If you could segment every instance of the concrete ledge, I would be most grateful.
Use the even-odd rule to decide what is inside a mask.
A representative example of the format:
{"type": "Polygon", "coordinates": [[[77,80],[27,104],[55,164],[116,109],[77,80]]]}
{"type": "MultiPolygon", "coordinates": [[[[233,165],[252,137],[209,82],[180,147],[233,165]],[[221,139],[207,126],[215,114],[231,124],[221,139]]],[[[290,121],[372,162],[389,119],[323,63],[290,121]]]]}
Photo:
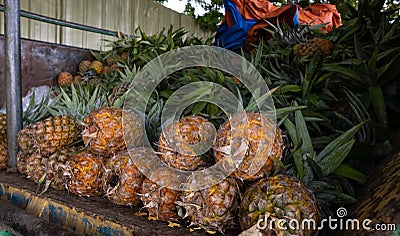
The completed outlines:
{"type": "MultiPolygon", "coordinates": [[[[133,208],[116,206],[103,197],[80,197],[70,194],[66,191],[58,191],[51,189],[39,196],[36,192],[37,185],[32,181],[26,179],[23,175],[15,173],[6,173],[0,171],[0,201],[23,211],[29,217],[25,218],[17,218],[17,215],[9,215],[10,208],[2,209],[3,203],[0,207],[0,212],[5,212],[0,215],[0,219],[5,214],[5,218],[10,219],[14,219],[12,222],[18,221],[23,223],[31,218],[37,217],[37,220],[53,223],[59,227],[65,228],[78,235],[110,235],[171,236],[188,236],[211,235],[202,230],[191,231],[185,222],[181,222],[181,227],[169,227],[167,222],[156,221],[148,220],[147,216],[138,216],[136,213],[140,211],[140,207],[133,208]]],[[[238,235],[240,231],[236,230],[230,230],[225,233],[226,236],[238,235]]],[[[30,225],[26,224],[27,229],[34,228],[35,225],[30,225]]],[[[33,234],[23,234],[26,235],[35,235],[33,234]]]]}
{"type": "Polygon", "coordinates": [[[11,229],[13,234],[30,235],[52,236],[57,235],[59,236],[76,235],[76,234],[68,230],[62,228],[48,221],[41,219],[37,218],[23,210],[11,204],[1,201],[0,202],[0,225],[4,225],[11,229]]]}

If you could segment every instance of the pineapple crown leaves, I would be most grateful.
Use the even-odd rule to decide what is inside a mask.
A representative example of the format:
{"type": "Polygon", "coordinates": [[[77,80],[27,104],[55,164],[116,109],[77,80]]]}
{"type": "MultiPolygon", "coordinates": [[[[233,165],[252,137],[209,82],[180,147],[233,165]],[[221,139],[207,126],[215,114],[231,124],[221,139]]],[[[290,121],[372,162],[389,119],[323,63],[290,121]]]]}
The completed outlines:
{"type": "Polygon", "coordinates": [[[32,93],[32,95],[30,99],[27,107],[23,115],[23,125],[24,127],[30,124],[35,123],[44,119],[50,116],[50,114],[46,108],[45,110],[45,106],[49,105],[51,101],[51,93],[47,94],[44,98],[43,96],[41,100],[39,103],[35,103],[35,93],[32,93]]]}
{"type": "Polygon", "coordinates": [[[280,24],[278,20],[276,24],[271,23],[267,20],[265,20],[269,25],[272,29],[265,28],[265,30],[273,36],[270,41],[274,41],[277,45],[284,46],[292,46],[299,43],[303,43],[308,42],[309,39],[318,35],[318,36],[323,34],[322,28],[324,28],[328,23],[320,24],[316,25],[302,24],[296,27],[291,27],[285,23],[280,24]]]}
{"type": "Polygon", "coordinates": [[[81,122],[85,116],[89,114],[92,111],[105,105],[107,100],[105,94],[102,94],[102,89],[96,88],[92,91],[91,89],[80,84],[77,84],[77,89],[72,83],[71,88],[71,94],[69,94],[62,88],[60,88],[60,94],[55,98],[54,102],[50,105],[45,107],[50,114],[54,116],[59,115],[63,115],[75,118],[76,121],[81,122]]]}
{"type": "Polygon", "coordinates": [[[342,187],[348,190],[351,195],[353,192],[347,179],[351,179],[363,183],[367,180],[365,175],[344,162],[345,159],[349,154],[352,149],[355,142],[354,137],[361,128],[366,122],[361,122],[350,129],[344,132],[340,135],[331,136],[327,145],[316,154],[314,141],[311,139],[306,122],[306,118],[303,115],[301,110],[296,110],[294,116],[294,123],[287,117],[283,122],[287,134],[293,145],[288,157],[284,160],[287,172],[297,175],[300,180],[315,191],[318,200],[325,210],[329,211],[329,208],[332,203],[339,203],[344,204],[354,202],[354,198],[343,191],[342,187]],[[339,182],[334,179],[340,179],[339,182]],[[313,186],[317,184],[319,187],[313,186]]]}

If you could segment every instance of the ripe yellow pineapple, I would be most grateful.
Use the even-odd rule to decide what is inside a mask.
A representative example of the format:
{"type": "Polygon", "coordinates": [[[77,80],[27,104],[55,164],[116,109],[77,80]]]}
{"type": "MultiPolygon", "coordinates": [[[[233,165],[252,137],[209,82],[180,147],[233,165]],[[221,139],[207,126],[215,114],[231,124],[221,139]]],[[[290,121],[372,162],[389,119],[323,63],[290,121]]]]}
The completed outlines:
{"type": "Polygon", "coordinates": [[[132,143],[132,146],[137,146],[141,143],[141,139],[143,134],[143,127],[138,117],[136,117],[126,112],[119,108],[104,107],[93,111],[84,118],[84,125],[82,135],[83,140],[89,151],[107,158],[123,150],[126,150],[126,146],[124,138],[126,135],[132,143]],[[123,126],[123,119],[127,127],[125,130],[123,126]],[[125,134],[124,131],[129,130],[129,132],[125,134]]]}
{"type": "Polygon", "coordinates": [[[96,61],[92,61],[90,65],[90,69],[94,70],[97,74],[101,74],[103,70],[103,66],[102,62],[95,60],[96,61]]]}
{"type": "Polygon", "coordinates": [[[139,171],[130,155],[140,156],[140,158],[143,158],[149,154],[153,153],[152,149],[143,147],[132,149],[129,153],[125,151],[118,153],[108,160],[106,164],[104,174],[102,179],[103,185],[103,189],[106,194],[106,197],[113,203],[119,205],[135,206],[140,203],[139,195],[138,194],[142,185],[145,176],[139,171]]]}
{"type": "Polygon", "coordinates": [[[68,146],[72,143],[79,138],[80,131],[77,122],[73,118],[66,116],[54,116],[27,126],[19,132],[18,137],[18,141],[21,152],[32,154],[32,153],[38,152],[42,155],[46,156],[50,155],[63,148],[68,146]]]}
{"type": "Polygon", "coordinates": [[[61,72],[58,76],[58,81],[57,81],[59,86],[61,87],[65,87],[70,85],[74,82],[74,78],[72,74],[68,72],[61,72]]]}
{"type": "Polygon", "coordinates": [[[296,44],[293,48],[294,54],[300,56],[298,57],[303,57],[307,56],[311,57],[315,54],[317,53],[322,56],[326,56],[330,55],[331,52],[333,47],[333,43],[330,41],[326,39],[318,38],[314,38],[310,40],[308,41],[310,42],[296,44]]]}
{"type": "Polygon", "coordinates": [[[8,165],[8,154],[7,143],[7,139],[2,138],[1,140],[0,138],[0,170],[5,169],[7,169],[8,165]]]}
{"type": "Polygon", "coordinates": [[[170,166],[182,170],[195,170],[206,165],[201,155],[197,155],[196,150],[190,146],[196,144],[201,141],[205,142],[210,139],[209,134],[213,132],[213,125],[204,118],[199,116],[189,116],[187,117],[183,117],[179,122],[175,122],[163,129],[162,133],[160,136],[158,144],[158,150],[161,154],[160,155],[161,159],[170,166]]]}
{"type": "Polygon", "coordinates": [[[181,191],[169,189],[170,188],[163,187],[168,185],[171,181],[171,170],[164,168],[159,168],[154,171],[151,178],[154,182],[149,179],[150,178],[145,178],[142,185],[140,193],[140,198],[144,205],[144,206],[148,211],[150,216],[154,217],[159,220],[165,221],[176,220],[180,219],[177,209],[176,201],[178,201],[181,194],[181,191]],[[164,186],[157,185],[155,182],[158,182],[164,186]]]}
{"type": "MultiPolygon", "coordinates": [[[[237,213],[240,196],[240,190],[238,184],[234,178],[229,177],[213,186],[197,191],[184,191],[181,196],[181,200],[176,203],[185,209],[185,214],[184,218],[188,217],[193,225],[199,226],[207,230],[217,230],[222,232],[227,228],[233,228],[235,225],[235,218],[237,213]]],[[[191,179],[188,182],[188,186],[190,186],[191,179]]],[[[212,178],[212,176],[207,176],[208,178],[212,178]]],[[[203,181],[207,181],[205,178],[203,181]]]]}
{"type": "Polygon", "coordinates": [[[243,113],[238,113],[221,125],[217,133],[217,138],[214,147],[214,155],[217,162],[222,160],[225,157],[231,158],[236,153],[242,153],[244,158],[232,175],[238,179],[252,181],[260,178],[264,176],[265,172],[269,172],[273,171],[274,165],[274,157],[281,159],[282,152],[284,147],[281,131],[271,119],[259,113],[252,113],[246,113],[247,117],[247,122],[242,118],[244,117],[243,113]],[[256,161],[258,163],[265,163],[257,173],[252,173],[251,164],[256,161]],[[232,131],[232,127],[236,127],[236,129],[232,131]]]}
{"type": "Polygon", "coordinates": [[[91,61],[87,60],[82,60],[79,65],[79,72],[83,74],[84,73],[88,71],[90,69],[91,61]]]}
{"type": "Polygon", "coordinates": [[[239,220],[242,230],[246,230],[257,224],[258,220],[262,220],[261,225],[267,228],[261,230],[261,235],[304,235],[306,236],[317,235],[317,230],[312,228],[308,229],[305,223],[306,228],[291,228],[290,226],[297,224],[289,224],[289,220],[293,219],[301,225],[303,220],[314,220],[318,226],[319,212],[317,202],[312,192],[301,183],[292,177],[280,174],[267,179],[263,179],[251,185],[246,191],[243,196],[239,211],[239,220]],[[283,226],[278,228],[278,220],[283,220],[283,226]],[[282,229],[287,226],[287,230],[282,229]],[[267,223],[265,221],[267,215],[267,223]]]}
{"type": "Polygon", "coordinates": [[[66,188],[71,192],[80,196],[98,196],[103,194],[102,185],[102,179],[104,163],[102,158],[96,155],[91,154],[86,151],[81,152],[71,156],[64,166],[63,174],[66,180],[66,188]]]}

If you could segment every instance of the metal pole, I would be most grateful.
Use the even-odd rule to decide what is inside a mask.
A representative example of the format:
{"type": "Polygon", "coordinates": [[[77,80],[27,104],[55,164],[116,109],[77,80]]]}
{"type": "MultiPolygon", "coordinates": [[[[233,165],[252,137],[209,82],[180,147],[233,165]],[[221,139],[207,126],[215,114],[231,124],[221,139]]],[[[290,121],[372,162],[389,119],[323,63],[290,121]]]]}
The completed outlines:
{"type": "Polygon", "coordinates": [[[18,151],[17,135],[22,126],[22,107],[21,84],[21,51],[20,28],[20,0],[4,0],[5,6],[5,12],[4,16],[5,20],[5,69],[6,91],[7,126],[8,148],[8,165],[9,171],[16,171],[16,159],[18,151]]]}

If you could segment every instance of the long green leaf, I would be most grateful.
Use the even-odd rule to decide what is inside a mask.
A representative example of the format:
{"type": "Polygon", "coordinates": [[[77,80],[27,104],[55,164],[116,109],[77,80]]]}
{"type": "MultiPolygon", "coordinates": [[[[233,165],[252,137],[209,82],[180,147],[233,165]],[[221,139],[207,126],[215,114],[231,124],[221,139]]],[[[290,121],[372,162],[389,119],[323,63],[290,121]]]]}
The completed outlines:
{"type": "Polygon", "coordinates": [[[298,111],[295,111],[295,122],[297,131],[297,135],[302,138],[303,141],[301,149],[303,154],[308,153],[313,153],[313,148],[311,138],[309,134],[308,129],[303,116],[302,112],[300,110],[296,110],[298,111]]]}
{"type": "Polygon", "coordinates": [[[376,114],[378,121],[383,127],[387,128],[388,126],[388,121],[386,109],[386,104],[383,95],[382,90],[380,86],[372,86],[367,90],[369,91],[370,99],[376,114]]]}
{"type": "Polygon", "coordinates": [[[303,163],[302,154],[300,149],[298,149],[293,155],[294,161],[298,175],[298,176],[300,180],[303,180],[304,176],[304,167],[303,163]]]}
{"type": "Polygon", "coordinates": [[[325,160],[327,156],[332,155],[332,153],[334,153],[342,146],[346,143],[349,142],[356,133],[364,124],[364,122],[362,122],[348,130],[346,132],[339,136],[331,142],[316,156],[314,160],[319,164],[324,158],[325,160]]]}
{"type": "Polygon", "coordinates": [[[342,146],[338,147],[338,149],[333,152],[328,153],[321,161],[317,162],[321,169],[322,173],[324,176],[328,175],[334,171],[342,162],[346,157],[351,150],[354,144],[354,140],[350,140],[342,145],[342,146]]]}
{"type": "Polygon", "coordinates": [[[276,116],[277,118],[281,118],[289,114],[290,113],[307,108],[306,106],[289,106],[291,107],[287,107],[276,109],[276,116]]]}
{"type": "Polygon", "coordinates": [[[285,119],[284,124],[285,127],[292,141],[295,146],[297,145],[298,141],[296,133],[296,128],[292,121],[288,119],[285,119]]]}
{"type": "Polygon", "coordinates": [[[342,163],[335,169],[333,173],[338,175],[341,176],[352,179],[358,182],[363,184],[366,182],[367,178],[364,174],[360,172],[348,165],[342,163]]]}

